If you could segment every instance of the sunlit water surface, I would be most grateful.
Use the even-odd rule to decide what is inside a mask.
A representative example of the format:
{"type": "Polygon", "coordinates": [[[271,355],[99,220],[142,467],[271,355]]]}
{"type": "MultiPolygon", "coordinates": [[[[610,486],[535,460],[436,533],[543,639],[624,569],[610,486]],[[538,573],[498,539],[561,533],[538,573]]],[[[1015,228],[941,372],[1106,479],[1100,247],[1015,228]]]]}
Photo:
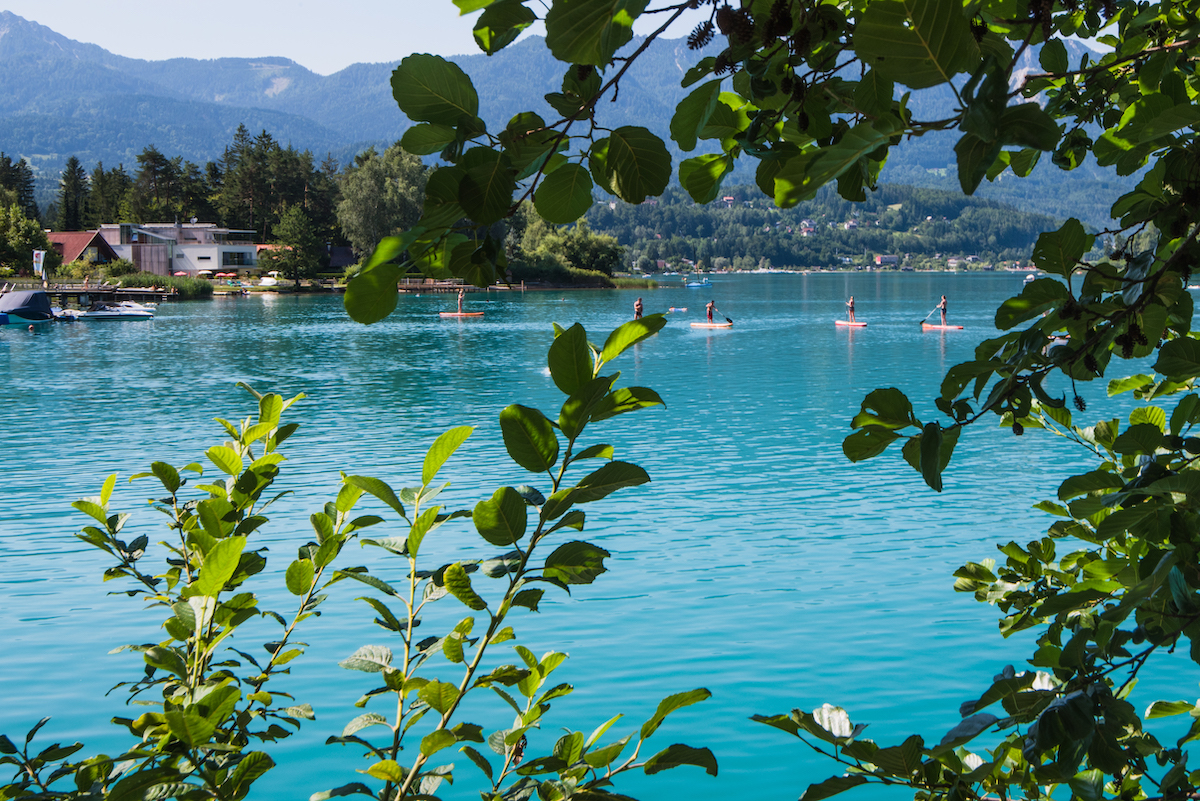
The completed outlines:
{"type": "MultiPolygon", "coordinates": [[[[583,322],[595,343],[628,317],[638,294],[649,312],[684,307],[661,333],[621,356],[622,383],[654,387],[667,406],[600,424],[588,442],[612,442],[618,457],[644,466],[654,481],[590,506],[585,537],[611,551],[610,572],[570,595],[550,592],[539,614],[516,614],[517,637],[537,654],[555,648],[571,655],[553,678],[575,685],[574,695],[558,700],[528,753],[546,754],[563,727],[587,731],[620,711],[617,737],[636,729],[668,693],[707,686],[713,699],[675,714],[650,743],[709,746],[720,760],[719,778],[688,767],[619,784],[617,789],[648,799],[789,798],[838,771],[788,736],[748,717],[839,703],[878,740],[891,742],[917,731],[933,742],[957,722],[959,702],[978,696],[996,672],[1030,653],[1028,637],[1004,641],[996,632],[996,611],[952,591],[952,572],[964,562],[997,556],[994,543],[1036,539],[1050,520],[1030,505],[1051,495],[1068,470],[1086,468],[1085,454],[1045,434],[1017,439],[988,419],[965,434],[938,495],[894,453],[857,465],[845,460],[840,444],[865,393],[891,385],[907,391],[927,420],[943,373],[991,334],[995,307],[1022,287],[1015,275],[820,274],[719,277],[709,290],[472,293],[466,305],[486,316],[458,321],[438,318],[452,296],[402,297],[392,318],[368,328],[351,323],[336,297],[270,296],[163,305],[155,321],[58,325],[36,333],[0,328],[0,422],[5,433],[0,499],[0,732],[20,736],[43,715],[54,716],[44,735],[116,754],[129,741],[108,719],[137,713],[111,685],[141,674],[137,655],[107,653],[117,645],[159,640],[159,618],[100,580],[107,559],[71,536],[85,521],[70,501],[96,493],[108,473],[127,477],[159,459],[183,466],[223,439],[215,418],[251,415],[255,405],[235,383],[307,398],[287,414],[303,427],[284,447],[289,460],[277,486],[295,492],[278,503],[259,541],[272,549],[265,606],[288,608],[281,574],[297,546],[312,538],[307,516],[336,494],[340,470],[381,477],[398,487],[418,483],[424,449],[451,425],[476,425],[475,433],[443,471],[450,505],[469,507],[501,485],[537,481],[505,458],[496,414],[514,401],[556,413],[562,399],[544,366],[553,323],[583,322]],[[918,324],[944,292],[961,331],[923,332],[918,324]],[[736,323],[730,331],[691,329],[710,298],[736,323]],[[850,293],[866,330],[835,328],[850,293]]],[[[302,637],[312,647],[274,687],[316,707],[317,720],[272,751],[280,765],[256,786],[255,798],[294,798],[357,780],[366,763],[351,749],[323,744],[361,711],[352,704],[377,681],[336,665],[362,644],[397,645],[374,623],[358,583],[341,583],[302,637]]],[[[136,513],[128,531],[165,539],[159,516],[145,507],[154,484],[121,480],[112,507],[136,513]]],[[[423,548],[432,563],[491,554],[467,525],[442,528],[423,548]]],[[[442,797],[476,799],[480,775],[463,754],[440,753],[457,762],[456,783],[442,797]]],[[[501,701],[481,693],[465,716],[493,729],[511,724],[501,701]]],[[[451,598],[425,620],[429,634],[447,631],[466,611],[451,598]]],[[[369,564],[386,577],[398,578],[401,567],[351,545],[342,564],[369,564]]],[[[1081,387],[1092,408],[1120,410],[1098,384],[1081,387]]],[[[1194,669],[1174,695],[1194,693],[1194,669]]],[[[263,624],[254,651],[277,631],[263,624]]]]}

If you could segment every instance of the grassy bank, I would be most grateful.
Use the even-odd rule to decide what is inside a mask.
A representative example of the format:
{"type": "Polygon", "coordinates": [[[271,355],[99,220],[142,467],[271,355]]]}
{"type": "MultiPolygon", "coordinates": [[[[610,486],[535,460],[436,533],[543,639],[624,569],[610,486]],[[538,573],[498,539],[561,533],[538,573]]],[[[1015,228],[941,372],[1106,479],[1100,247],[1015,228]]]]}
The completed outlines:
{"type": "Polygon", "coordinates": [[[125,288],[159,287],[173,289],[181,300],[204,299],[211,297],[213,293],[213,285],[207,280],[189,277],[164,276],[141,272],[120,276],[117,280],[117,286],[125,288]]]}

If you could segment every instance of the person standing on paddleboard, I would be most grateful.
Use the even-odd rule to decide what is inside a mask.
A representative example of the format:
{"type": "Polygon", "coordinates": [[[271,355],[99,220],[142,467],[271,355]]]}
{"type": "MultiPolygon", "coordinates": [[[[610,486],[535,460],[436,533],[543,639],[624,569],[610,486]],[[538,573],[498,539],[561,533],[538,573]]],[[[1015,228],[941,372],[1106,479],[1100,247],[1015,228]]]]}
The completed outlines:
{"type": "Polygon", "coordinates": [[[941,324],[942,326],[946,326],[947,322],[947,299],[945,295],[942,295],[940,302],[936,308],[940,310],[941,324]]]}
{"type": "Polygon", "coordinates": [[[706,307],[707,320],[711,324],[714,320],[714,311],[716,311],[715,301],[710,300],[706,307]]]}
{"type": "Polygon", "coordinates": [[[634,307],[634,319],[641,319],[643,314],[643,305],[642,298],[639,297],[635,302],[634,307]]]}
{"type": "Polygon", "coordinates": [[[855,322],[855,305],[854,296],[850,296],[846,304],[848,311],[848,322],[853,323],[855,322]]]}
{"type": "Polygon", "coordinates": [[[458,314],[462,315],[463,311],[463,302],[465,294],[465,289],[460,288],[457,301],[458,303],[458,314]]]}

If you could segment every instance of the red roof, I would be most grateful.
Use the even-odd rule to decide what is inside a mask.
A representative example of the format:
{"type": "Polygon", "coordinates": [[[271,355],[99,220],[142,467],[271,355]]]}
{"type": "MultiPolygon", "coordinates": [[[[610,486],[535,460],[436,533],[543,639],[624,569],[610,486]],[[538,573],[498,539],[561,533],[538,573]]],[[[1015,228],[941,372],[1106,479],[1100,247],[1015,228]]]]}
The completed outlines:
{"type": "Polygon", "coordinates": [[[48,237],[56,252],[61,256],[64,263],[74,262],[89,248],[96,247],[100,262],[114,261],[119,258],[108,242],[101,237],[99,230],[94,231],[66,232],[48,232],[48,237]]]}

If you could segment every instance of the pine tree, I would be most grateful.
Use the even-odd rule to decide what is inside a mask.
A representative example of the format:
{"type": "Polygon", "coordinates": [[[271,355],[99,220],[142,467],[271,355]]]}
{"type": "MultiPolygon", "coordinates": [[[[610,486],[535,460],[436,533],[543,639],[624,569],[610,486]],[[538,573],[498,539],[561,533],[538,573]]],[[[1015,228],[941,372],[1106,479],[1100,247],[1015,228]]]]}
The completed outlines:
{"type": "Polygon", "coordinates": [[[60,178],[60,189],[58,197],[58,205],[57,228],[62,231],[77,231],[83,229],[89,195],[88,175],[76,156],[72,155],[67,160],[60,178]]]}

